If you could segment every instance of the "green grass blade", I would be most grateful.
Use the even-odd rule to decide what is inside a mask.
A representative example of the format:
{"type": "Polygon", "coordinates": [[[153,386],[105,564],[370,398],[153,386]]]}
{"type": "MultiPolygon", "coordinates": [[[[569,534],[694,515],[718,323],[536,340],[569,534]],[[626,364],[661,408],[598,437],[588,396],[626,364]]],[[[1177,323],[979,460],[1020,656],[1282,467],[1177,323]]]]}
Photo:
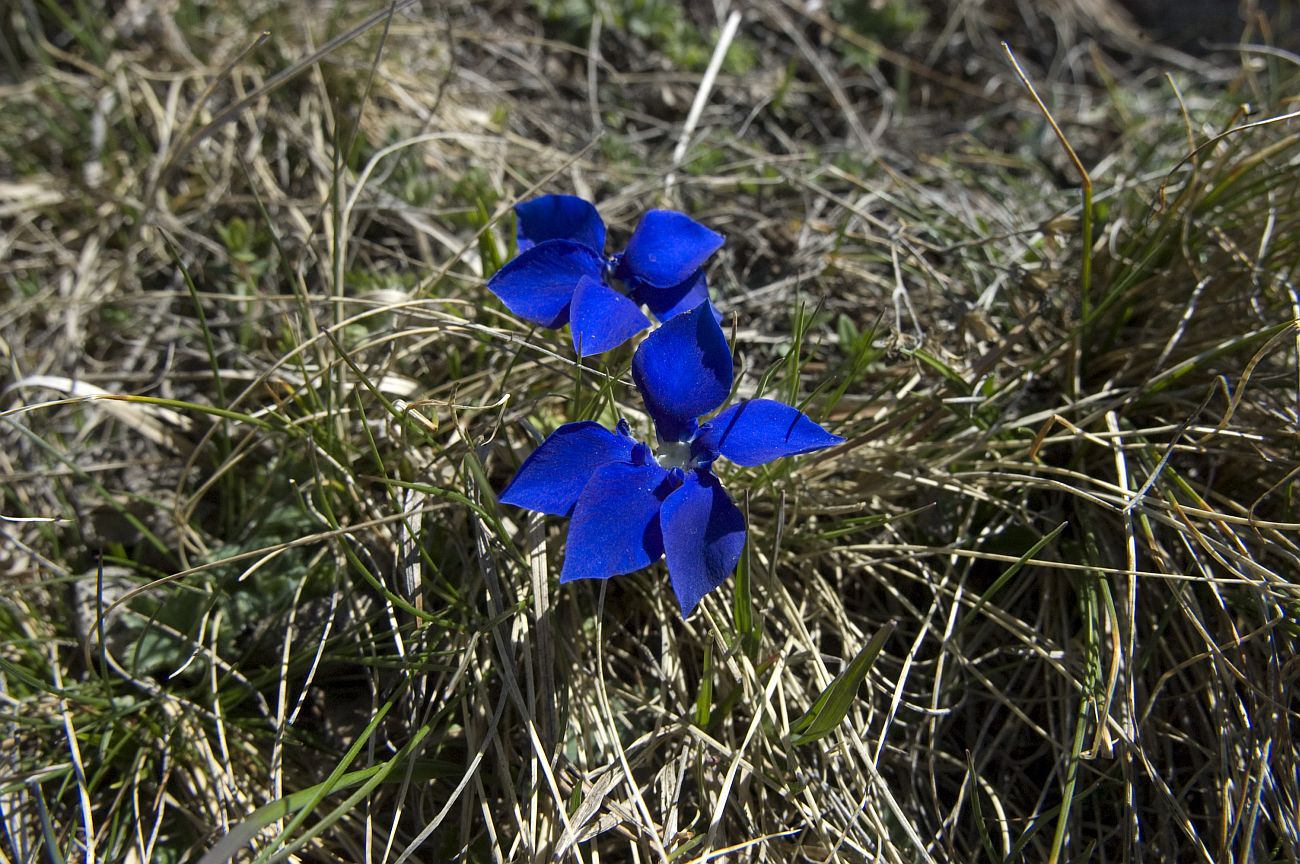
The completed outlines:
{"type": "Polygon", "coordinates": [[[811,708],[792,724],[792,742],[799,745],[815,742],[829,735],[847,715],[856,697],[859,688],[896,626],[895,622],[889,622],[879,629],[858,653],[846,669],[841,672],[822,693],[811,708]]]}
{"type": "Polygon", "coordinates": [[[980,598],[962,619],[962,626],[968,626],[994,595],[1011,579],[1040,551],[1056,539],[1067,526],[1069,522],[1064,522],[1034,543],[1017,561],[1012,564],[981,594],[980,598]]]}

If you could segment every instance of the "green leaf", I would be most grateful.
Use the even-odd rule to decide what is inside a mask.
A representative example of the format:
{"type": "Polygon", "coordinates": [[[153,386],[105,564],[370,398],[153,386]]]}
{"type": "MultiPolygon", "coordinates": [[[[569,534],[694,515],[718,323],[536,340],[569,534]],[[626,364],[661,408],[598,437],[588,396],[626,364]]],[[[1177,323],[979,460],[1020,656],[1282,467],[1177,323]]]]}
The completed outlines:
{"type": "Polygon", "coordinates": [[[945,379],[953,384],[966,396],[971,395],[971,386],[957,371],[937,357],[923,349],[918,348],[910,352],[911,356],[938,373],[945,379]]]}
{"type": "MultiPolygon", "coordinates": [[[[733,603],[734,624],[738,638],[743,639],[754,631],[754,622],[752,592],[752,579],[749,555],[749,548],[747,544],[736,568],[734,580],[733,603]]],[[[745,504],[746,514],[746,524],[748,524],[748,500],[745,504]]]]}
{"type": "Polygon", "coordinates": [[[707,642],[705,648],[700,686],[696,702],[695,719],[696,725],[702,728],[707,728],[711,714],[713,686],[713,642],[707,642]]]}
{"type": "Polygon", "coordinates": [[[895,622],[891,621],[878,630],[847,667],[831,683],[822,693],[812,707],[792,724],[792,743],[799,745],[811,743],[829,735],[847,715],[856,697],[858,689],[896,626],[895,622]]]}
{"type": "Polygon", "coordinates": [[[861,334],[855,322],[845,314],[839,314],[837,321],[837,333],[839,341],[839,346],[843,354],[850,356],[854,353],[861,338],[861,334]]]}

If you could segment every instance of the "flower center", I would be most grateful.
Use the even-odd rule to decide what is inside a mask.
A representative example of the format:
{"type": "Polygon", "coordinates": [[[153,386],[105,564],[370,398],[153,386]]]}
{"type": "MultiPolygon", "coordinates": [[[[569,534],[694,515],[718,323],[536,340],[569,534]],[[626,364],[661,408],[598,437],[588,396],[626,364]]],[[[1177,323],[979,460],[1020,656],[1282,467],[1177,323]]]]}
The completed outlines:
{"type": "Polygon", "coordinates": [[[655,454],[656,460],[662,468],[669,469],[678,468],[684,470],[690,470],[698,467],[697,461],[692,453],[692,444],[688,440],[678,442],[661,442],[659,447],[655,454]]]}
{"type": "Polygon", "coordinates": [[[617,275],[618,265],[621,255],[613,255],[606,259],[602,275],[604,283],[613,290],[625,296],[631,296],[630,286],[617,275]]]}

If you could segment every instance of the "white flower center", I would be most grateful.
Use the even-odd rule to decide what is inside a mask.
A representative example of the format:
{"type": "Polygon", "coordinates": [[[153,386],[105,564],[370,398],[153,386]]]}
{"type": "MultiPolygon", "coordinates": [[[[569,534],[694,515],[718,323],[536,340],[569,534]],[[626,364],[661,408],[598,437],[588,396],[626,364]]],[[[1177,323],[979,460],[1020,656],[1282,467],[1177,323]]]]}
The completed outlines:
{"type": "Polygon", "coordinates": [[[668,469],[679,468],[683,470],[688,470],[695,467],[695,461],[692,455],[692,447],[690,442],[662,442],[655,454],[656,460],[661,467],[668,469]]]}

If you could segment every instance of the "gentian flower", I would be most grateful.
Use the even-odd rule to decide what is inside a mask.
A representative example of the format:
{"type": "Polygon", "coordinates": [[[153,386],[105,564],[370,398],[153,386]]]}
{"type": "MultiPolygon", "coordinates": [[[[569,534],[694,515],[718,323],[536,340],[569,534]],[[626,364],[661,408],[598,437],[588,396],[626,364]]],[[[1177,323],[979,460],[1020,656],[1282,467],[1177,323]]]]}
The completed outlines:
{"type": "Polygon", "coordinates": [[[701,425],[697,418],[715,410],[729,395],[733,378],[731,352],[708,303],[664,323],[638,346],[632,365],[634,378],[657,431],[658,450],[634,439],[625,420],[613,432],[590,420],[560,426],[525,461],[500,498],[503,503],[571,519],[560,581],[602,579],[639,570],[665,556],[672,586],[684,617],[732,572],[742,552],[747,532],[743,517],[712,471],[719,455],[747,467],[843,443],[796,408],[768,399],[741,400],[701,425]]]}
{"type": "Polygon", "coordinates": [[[606,229],[593,204],[572,195],[545,195],[516,205],[518,254],[491,278],[487,285],[515,315],[542,326],[555,329],[570,323],[574,348],[581,357],[614,349],[650,325],[639,306],[644,304],[662,322],[709,300],[703,265],[722,244],[725,238],[679,212],[653,209],[643,216],[623,252],[605,257],[606,229]],[[620,283],[627,293],[614,289],[620,283]]]}

